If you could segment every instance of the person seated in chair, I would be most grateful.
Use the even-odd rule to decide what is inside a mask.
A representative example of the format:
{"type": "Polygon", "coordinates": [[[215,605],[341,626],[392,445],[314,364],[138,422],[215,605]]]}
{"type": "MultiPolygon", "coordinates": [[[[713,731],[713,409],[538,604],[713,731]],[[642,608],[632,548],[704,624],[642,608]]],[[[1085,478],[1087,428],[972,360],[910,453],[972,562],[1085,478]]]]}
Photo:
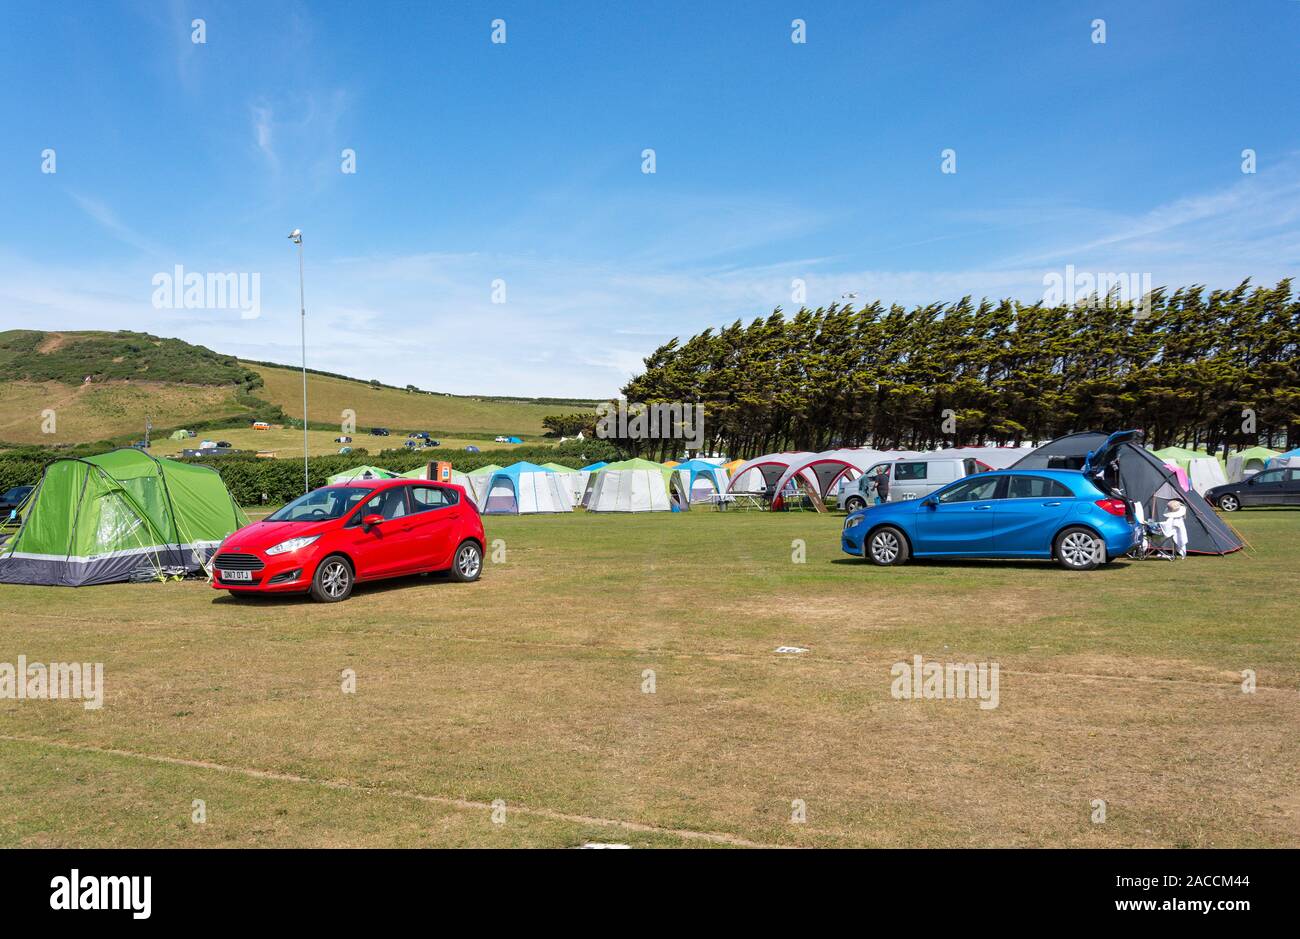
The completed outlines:
{"type": "Polygon", "coordinates": [[[1164,517],[1160,522],[1160,526],[1163,533],[1172,539],[1179,558],[1184,559],[1187,553],[1186,506],[1181,500],[1171,499],[1167,504],[1164,517]]]}

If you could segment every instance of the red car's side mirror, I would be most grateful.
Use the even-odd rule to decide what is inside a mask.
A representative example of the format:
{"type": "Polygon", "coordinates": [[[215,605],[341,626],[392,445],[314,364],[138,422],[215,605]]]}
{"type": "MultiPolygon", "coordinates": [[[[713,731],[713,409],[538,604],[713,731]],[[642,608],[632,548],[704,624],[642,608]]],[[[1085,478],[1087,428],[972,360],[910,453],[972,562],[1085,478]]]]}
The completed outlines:
{"type": "Polygon", "coordinates": [[[378,525],[384,521],[384,517],[379,514],[370,514],[363,517],[362,522],[363,527],[367,530],[378,525]]]}

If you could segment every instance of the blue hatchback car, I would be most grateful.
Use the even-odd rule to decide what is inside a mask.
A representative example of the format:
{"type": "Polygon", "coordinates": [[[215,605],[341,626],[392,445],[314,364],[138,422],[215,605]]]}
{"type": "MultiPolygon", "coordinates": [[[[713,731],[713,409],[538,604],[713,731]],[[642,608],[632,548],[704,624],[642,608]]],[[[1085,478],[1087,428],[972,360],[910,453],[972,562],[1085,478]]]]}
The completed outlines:
{"type": "Polygon", "coordinates": [[[1069,570],[1089,570],[1125,554],[1137,540],[1138,527],[1128,501],[1102,489],[1098,481],[1078,470],[1011,470],[984,473],[966,477],[923,498],[874,506],[850,514],[845,520],[841,550],[880,565],[899,565],[911,557],[1052,558],[1069,570]]]}

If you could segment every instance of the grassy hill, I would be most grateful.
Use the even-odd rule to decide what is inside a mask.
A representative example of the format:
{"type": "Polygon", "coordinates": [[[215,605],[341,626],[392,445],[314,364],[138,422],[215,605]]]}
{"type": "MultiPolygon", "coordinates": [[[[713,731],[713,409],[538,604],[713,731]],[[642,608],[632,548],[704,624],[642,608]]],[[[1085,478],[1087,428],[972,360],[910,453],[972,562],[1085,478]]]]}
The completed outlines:
{"type": "MultiPolygon", "coordinates": [[[[490,439],[497,435],[540,436],[544,431],[541,421],[545,415],[570,412],[581,409],[575,405],[539,404],[523,400],[478,398],[414,392],[383,386],[376,387],[366,382],[308,373],[309,418],[313,426],[328,424],[338,427],[346,408],[355,412],[358,431],[363,433],[373,426],[383,426],[395,431],[427,430],[435,435],[490,439]]],[[[301,372],[287,367],[252,366],[265,382],[258,395],[282,408],[285,414],[295,419],[302,419],[301,372]]]]}
{"type": "MultiPolygon", "coordinates": [[[[0,333],[0,444],[49,446],[132,441],[143,435],[146,418],[153,423],[155,440],[172,428],[207,429],[203,436],[212,437],[223,424],[232,430],[220,437],[243,446],[233,435],[254,419],[302,419],[301,373],[289,367],[242,361],[190,343],[133,332],[14,330],[0,333]],[[54,411],[54,433],[47,433],[46,411],[54,411]]],[[[396,433],[424,429],[452,444],[489,442],[496,434],[535,438],[543,435],[542,417],[594,408],[594,402],[456,396],[410,390],[318,372],[308,372],[310,426],[337,434],[345,408],[356,413],[358,446],[369,427],[380,425],[396,433]]],[[[321,435],[320,450],[327,450],[333,435],[321,435]]],[[[395,436],[388,445],[401,445],[395,436]]]]}

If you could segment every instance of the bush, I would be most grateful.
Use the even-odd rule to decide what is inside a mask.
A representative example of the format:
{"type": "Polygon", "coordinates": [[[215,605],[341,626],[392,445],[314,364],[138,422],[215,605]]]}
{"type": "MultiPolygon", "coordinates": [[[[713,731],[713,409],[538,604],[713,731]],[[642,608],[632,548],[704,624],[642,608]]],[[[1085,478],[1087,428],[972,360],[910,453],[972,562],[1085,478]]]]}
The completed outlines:
{"type": "MultiPolygon", "coordinates": [[[[602,460],[609,461],[623,458],[618,450],[605,440],[569,441],[559,446],[539,446],[471,453],[458,449],[390,450],[371,456],[363,451],[350,454],[311,457],[308,461],[308,476],[311,489],[324,485],[328,477],[361,464],[372,464],[398,473],[416,469],[430,462],[447,461],[459,472],[468,472],[491,463],[506,465],[523,460],[538,463],[552,462],[575,468],[602,460]]],[[[265,459],[243,454],[184,459],[180,461],[209,466],[218,472],[235,499],[241,505],[258,505],[264,492],[270,503],[284,503],[303,494],[303,461],[290,458],[265,459]]],[[[19,485],[32,485],[38,482],[45,464],[60,457],[85,456],[103,452],[112,447],[79,447],[55,451],[32,447],[19,449],[0,454],[0,491],[19,485]]]]}

